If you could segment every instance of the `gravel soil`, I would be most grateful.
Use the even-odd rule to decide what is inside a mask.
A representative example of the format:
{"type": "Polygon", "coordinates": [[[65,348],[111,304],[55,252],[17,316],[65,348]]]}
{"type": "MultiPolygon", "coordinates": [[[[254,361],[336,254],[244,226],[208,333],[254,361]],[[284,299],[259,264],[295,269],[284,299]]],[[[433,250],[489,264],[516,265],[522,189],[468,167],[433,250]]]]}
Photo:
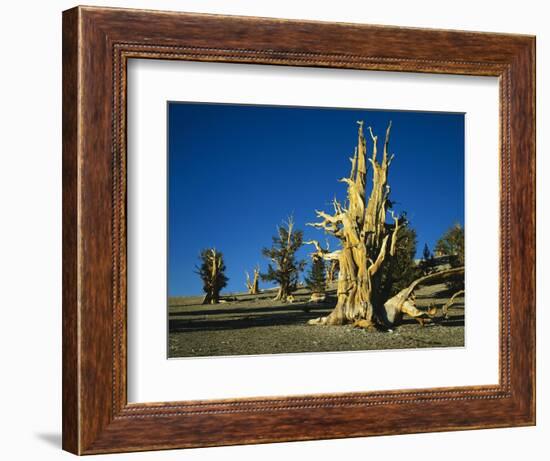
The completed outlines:
{"type": "MultiPolygon", "coordinates": [[[[459,297],[449,311],[450,319],[435,318],[432,323],[422,327],[415,320],[405,317],[402,324],[389,331],[373,331],[344,326],[328,327],[307,325],[308,320],[328,314],[337,302],[333,291],[323,304],[308,304],[309,294],[305,289],[295,293],[296,302],[290,304],[272,300],[275,292],[268,290],[259,295],[236,294],[223,297],[221,303],[216,305],[201,305],[201,297],[178,297],[169,299],[169,335],[168,354],[169,358],[190,357],[273,354],[312,352],[457,347],[464,347],[464,299],[459,297]]],[[[426,308],[433,303],[440,308],[451,296],[444,284],[421,288],[417,293],[417,304],[419,308],[426,308]]]]}

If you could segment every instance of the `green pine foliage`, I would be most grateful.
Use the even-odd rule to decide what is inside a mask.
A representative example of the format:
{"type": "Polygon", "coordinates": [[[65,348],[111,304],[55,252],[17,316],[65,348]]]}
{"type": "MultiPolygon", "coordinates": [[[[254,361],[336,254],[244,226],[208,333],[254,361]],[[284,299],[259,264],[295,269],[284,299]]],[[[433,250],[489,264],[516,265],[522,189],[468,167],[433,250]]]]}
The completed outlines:
{"type": "Polygon", "coordinates": [[[436,244],[435,250],[438,254],[446,256],[454,256],[453,265],[456,266],[463,266],[465,261],[464,252],[465,245],[464,236],[464,228],[458,223],[446,231],[436,244]]]}
{"type": "Polygon", "coordinates": [[[203,283],[203,290],[205,293],[204,304],[214,304],[219,302],[219,296],[222,289],[227,285],[228,279],[225,274],[226,267],[224,262],[222,253],[212,248],[202,249],[199,257],[200,261],[200,265],[196,267],[196,272],[200,277],[203,283]]]}
{"type": "Polygon", "coordinates": [[[319,257],[313,257],[313,259],[308,273],[305,279],[306,285],[311,291],[313,293],[324,293],[326,288],[326,274],[325,263],[323,259],[319,257]]]}
{"type": "Polygon", "coordinates": [[[428,261],[431,257],[432,256],[429,248],[427,244],[425,244],[423,250],[423,259],[424,261],[428,261]]]}
{"type": "MultiPolygon", "coordinates": [[[[452,267],[457,267],[464,266],[465,262],[465,245],[464,228],[458,223],[457,223],[445,232],[436,245],[436,250],[440,255],[452,257],[450,261],[452,267]]],[[[464,278],[460,280],[447,282],[446,284],[449,290],[456,291],[464,289],[464,278]]]]}
{"type": "MultiPolygon", "coordinates": [[[[414,261],[417,244],[417,238],[416,231],[406,221],[400,227],[398,231],[396,245],[396,253],[394,257],[389,259],[387,263],[383,267],[381,271],[381,281],[380,300],[382,303],[396,294],[422,275],[421,271],[414,261]]],[[[402,220],[406,219],[403,215],[402,220]]]]}
{"type": "Polygon", "coordinates": [[[278,283],[280,289],[280,296],[283,300],[297,288],[300,274],[303,270],[306,264],[304,260],[298,260],[296,257],[297,250],[302,246],[303,240],[303,232],[300,230],[294,230],[292,219],[289,219],[287,226],[278,226],[278,234],[272,237],[272,247],[262,249],[262,254],[271,261],[268,265],[267,272],[260,275],[263,281],[278,283]]]}
{"type": "Polygon", "coordinates": [[[427,244],[425,244],[423,249],[422,258],[419,265],[420,269],[424,275],[426,275],[430,273],[433,269],[435,264],[434,257],[429,248],[427,244]]]}

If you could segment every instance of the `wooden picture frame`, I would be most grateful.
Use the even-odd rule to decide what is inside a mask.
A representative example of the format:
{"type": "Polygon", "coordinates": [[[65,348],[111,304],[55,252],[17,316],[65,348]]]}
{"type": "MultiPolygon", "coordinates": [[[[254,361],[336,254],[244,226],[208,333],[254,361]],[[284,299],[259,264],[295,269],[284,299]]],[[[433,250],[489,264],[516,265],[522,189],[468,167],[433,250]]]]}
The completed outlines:
{"type": "Polygon", "coordinates": [[[535,424],[535,37],[527,36],[287,20],[86,7],[79,7],[63,12],[63,449],[78,454],[85,454],[301,440],[531,425],[535,424]],[[500,78],[500,337],[498,385],[284,397],[129,404],[126,397],[126,111],[126,62],[131,58],[207,61],[488,76],[500,78]]]}

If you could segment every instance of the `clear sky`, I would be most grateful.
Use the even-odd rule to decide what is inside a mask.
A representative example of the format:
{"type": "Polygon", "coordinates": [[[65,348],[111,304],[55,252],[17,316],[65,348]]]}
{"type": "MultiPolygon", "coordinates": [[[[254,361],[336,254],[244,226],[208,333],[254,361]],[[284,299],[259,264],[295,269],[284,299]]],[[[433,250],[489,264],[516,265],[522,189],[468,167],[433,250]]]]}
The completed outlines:
{"type": "MultiPolygon", "coordinates": [[[[305,239],[326,240],[323,231],[304,225],[316,220],[314,209],[323,209],[332,213],[331,201],[334,196],[344,201],[346,188],[338,179],[349,175],[350,160],[357,142],[357,120],[362,120],[379,136],[379,151],[381,155],[386,126],[393,121],[389,152],[396,154],[388,175],[395,211],[406,211],[411,225],[416,229],[418,237],[417,253],[419,257],[426,242],[431,250],[443,232],[455,223],[464,223],[464,114],[375,110],[183,103],[170,102],[168,106],[169,225],[168,274],[168,296],[201,294],[200,278],[193,272],[202,248],[213,247],[223,252],[229,279],[225,292],[245,291],[245,270],[251,271],[257,263],[264,271],[268,262],[261,254],[261,249],[269,245],[278,225],[293,213],[297,229],[303,229],[305,239]]],[[[299,256],[306,258],[312,247],[303,246],[299,256]]]]}

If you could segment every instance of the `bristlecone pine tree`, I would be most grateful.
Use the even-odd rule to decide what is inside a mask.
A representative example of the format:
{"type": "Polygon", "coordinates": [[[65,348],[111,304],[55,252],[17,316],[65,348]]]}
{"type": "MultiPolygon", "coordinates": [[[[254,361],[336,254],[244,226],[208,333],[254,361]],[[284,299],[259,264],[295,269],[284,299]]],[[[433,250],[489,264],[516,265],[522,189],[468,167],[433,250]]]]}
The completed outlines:
{"type": "MultiPolygon", "coordinates": [[[[464,229],[459,223],[457,223],[446,231],[438,241],[435,248],[438,254],[451,257],[450,263],[452,267],[463,266],[465,261],[465,252],[464,229]]],[[[454,300],[459,292],[464,293],[464,279],[460,279],[447,282],[448,289],[457,292],[451,299],[454,300]]],[[[446,313],[447,306],[445,306],[444,313],[446,313]]]]}
{"type": "Polygon", "coordinates": [[[279,288],[275,300],[286,301],[288,297],[297,287],[300,272],[304,269],[305,261],[296,259],[296,251],[301,247],[303,239],[303,232],[294,228],[293,218],[290,217],[285,226],[277,226],[277,234],[272,238],[273,244],[271,248],[264,248],[261,253],[272,262],[268,266],[267,273],[261,275],[262,280],[279,283],[279,288]]]}
{"type": "Polygon", "coordinates": [[[423,250],[422,256],[422,260],[420,261],[419,268],[425,275],[431,272],[435,263],[433,255],[430,250],[427,244],[425,244],[423,250]]]}
{"type": "Polygon", "coordinates": [[[245,273],[246,277],[246,284],[248,291],[248,293],[253,295],[259,293],[259,285],[260,269],[257,265],[254,269],[253,275],[253,279],[251,279],[249,274],[247,270],[245,273]]]}
{"type": "Polygon", "coordinates": [[[423,275],[414,260],[416,252],[417,241],[416,232],[405,219],[404,213],[400,218],[403,223],[399,228],[397,235],[395,255],[387,260],[384,264],[381,269],[380,296],[382,300],[386,300],[393,296],[406,287],[417,278],[423,275]]]}
{"type": "Polygon", "coordinates": [[[456,258],[453,264],[458,266],[464,264],[464,228],[458,223],[446,231],[442,237],[438,241],[435,248],[436,252],[441,255],[452,256],[456,258]]]}
{"type": "Polygon", "coordinates": [[[431,253],[429,248],[427,244],[425,244],[423,250],[423,259],[424,261],[428,261],[431,257],[431,253]]]}
{"type": "MultiPolygon", "coordinates": [[[[338,301],[336,306],[328,316],[310,320],[310,324],[333,325],[352,323],[359,327],[368,328],[378,325],[389,327],[398,321],[405,313],[413,317],[426,316],[426,312],[416,308],[413,293],[417,285],[428,280],[434,273],[415,281],[388,300],[384,302],[381,284],[382,268],[385,263],[396,254],[396,247],[399,230],[404,223],[390,210],[394,225],[386,223],[389,201],[388,171],[394,157],[389,152],[389,143],[391,123],[387,127],[383,149],[382,158],[378,160],[377,147],[378,137],[368,128],[372,142],[371,153],[367,158],[367,144],[363,129],[363,121],[358,121],[358,141],[354,155],[351,159],[351,171],[349,176],[339,180],[347,185],[347,199],[344,205],[335,199],[333,202],[334,214],[316,211],[317,216],[322,221],[309,224],[322,229],[340,240],[342,248],[332,252],[322,249],[317,241],[310,241],[315,245],[318,255],[326,260],[338,259],[339,265],[338,289],[337,291],[338,301]],[[368,196],[366,189],[368,163],[371,169],[372,187],[368,196]]],[[[435,274],[442,278],[455,274],[435,274]]]]}
{"type": "Polygon", "coordinates": [[[305,279],[306,285],[312,292],[312,298],[317,298],[325,293],[326,287],[326,277],[325,264],[323,259],[316,254],[314,254],[312,258],[311,268],[310,266],[309,272],[305,279]]]}
{"type": "Polygon", "coordinates": [[[202,250],[200,255],[201,265],[197,267],[196,273],[200,276],[203,282],[203,289],[205,293],[203,304],[215,304],[219,302],[220,291],[227,285],[228,278],[224,274],[226,268],[223,259],[222,253],[213,248],[202,250]]]}

